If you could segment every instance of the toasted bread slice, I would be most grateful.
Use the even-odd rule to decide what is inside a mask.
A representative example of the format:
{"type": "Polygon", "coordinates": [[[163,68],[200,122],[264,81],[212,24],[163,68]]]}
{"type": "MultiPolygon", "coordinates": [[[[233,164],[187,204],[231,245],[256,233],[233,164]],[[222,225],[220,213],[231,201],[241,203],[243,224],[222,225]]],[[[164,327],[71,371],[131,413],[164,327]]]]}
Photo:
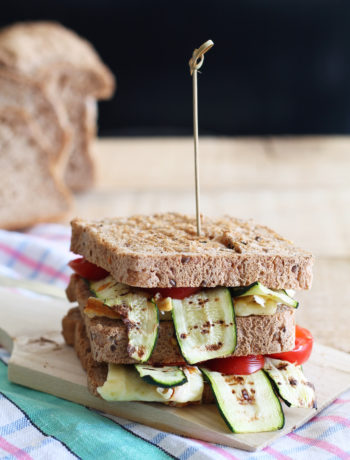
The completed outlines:
{"type": "MultiPolygon", "coordinates": [[[[294,348],[295,340],[295,309],[284,306],[279,306],[277,312],[273,315],[240,317],[236,317],[237,337],[237,346],[232,356],[244,356],[254,354],[268,354],[288,351],[294,348]]],[[[95,361],[120,364],[131,364],[137,362],[129,357],[127,350],[128,341],[127,328],[121,320],[110,319],[103,317],[88,318],[83,311],[90,293],[84,280],[77,275],[73,275],[67,290],[69,300],[78,302],[81,313],[84,319],[91,346],[92,355],[95,361]]],[[[169,321],[161,321],[157,343],[148,363],[153,364],[172,364],[184,361],[177,342],[173,322],[169,321]]]]}
{"type": "Polygon", "coordinates": [[[220,286],[245,286],[258,281],[272,289],[309,289],[312,281],[312,258],[311,254],[295,246],[289,241],[268,228],[251,222],[229,217],[214,219],[202,218],[202,235],[197,237],[195,218],[177,213],[164,213],[151,216],[136,216],[95,221],[78,219],[72,220],[72,231],[71,250],[83,256],[89,261],[107,270],[117,281],[133,286],[143,287],[220,286]]]}

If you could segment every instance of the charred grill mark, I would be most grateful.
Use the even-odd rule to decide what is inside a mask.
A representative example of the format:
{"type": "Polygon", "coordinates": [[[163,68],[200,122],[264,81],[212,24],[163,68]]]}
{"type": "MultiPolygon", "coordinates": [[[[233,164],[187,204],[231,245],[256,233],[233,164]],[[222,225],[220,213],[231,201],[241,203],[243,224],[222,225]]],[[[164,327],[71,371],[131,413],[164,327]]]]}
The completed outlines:
{"type": "Polygon", "coordinates": [[[206,345],[206,350],[210,351],[214,351],[219,350],[222,346],[223,345],[222,342],[217,342],[219,343],[215,344],[206,345]]]}
{"type": "Polygon", "coordinates": [[[138,350],[137,352],[138,356],[140,359],[144,356],[145,352],[145,347],[142,345],[141,345],[138,350]]]}
{"type": "Polygon", "coordinates": [[[252,404],[255,402],[255,397],[247,391],[248,390],[244,388],[241,392],[241,398],[238,398],[239,402],[241,405],[252,404]]]}
{"type": "Polygon", "coordinates": [[[198,300],[198,304],[203,307],[205,304],[205,303],[209,302],[209,299],[207,298],[205,299],[200,299],[198,300]]]}
{"type": "Polygon", "coordinates": [[[239,384],[243,384],[244,380],[245,379],[241,376],[235,375],[227,375],[229,376],[225,376],[225,382],[232,386],[233,385],[239,384]]]}
{"type": "Polygon", "coordinates": [[[186,339],[187,338],[187,334],[186,333],[182,333],[180,336],[181,339],[186,339]]]}
{"type": "Polygon", "coordinates": [[[298,382],[295,378],[291,377],[290,376],[289,381],[290,385],[295,386],[299,383],[298,382]]]}
{"type": "Polygon", "coordinates": [[[280,363],[277,365],[277,369],[280,370],[284,370],[288,367],[288,363],[282,363],[284,362],[280,363]]]}

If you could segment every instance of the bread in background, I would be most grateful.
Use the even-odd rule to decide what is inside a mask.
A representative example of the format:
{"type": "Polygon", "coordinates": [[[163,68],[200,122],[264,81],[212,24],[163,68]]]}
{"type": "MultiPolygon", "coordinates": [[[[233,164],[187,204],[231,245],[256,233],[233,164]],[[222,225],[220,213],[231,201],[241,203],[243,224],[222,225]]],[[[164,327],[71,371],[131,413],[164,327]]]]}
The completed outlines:
{"type": "Polygon", "coordinates": [[[56,220],[66,215],[70,208],[71,202],[70,193],[60,178],[55,162],[41,142],[41,135],[37,128],[38,126],[26,111],[18,108],[1,108],[0,113],[0,166],[1,176],[0,199],[0,227],[8,229],[24,228],[39,222],[56,220]]]}
{"type": "MultiPolygon", "coordinates": [[[[20,78],[24,78],[41,87],[47,98],[55,101],[57,123],[63,127],[68,144],[61,152],[61,164],[65,164],[64,179],[69,188],[74,191],[86,190],[92,186],[94,177],[94,168],[91,153],[92,141],[95,137],[96,127],[96,100],[110,98],[114,92],[115,82],[113,75],[103,63],[90,43],[56,22],[28,22],[15,24],[5,28],[0,33],[0,70],[5,70],[20,78]]],[[[14,95],[13,102],[7,101],[8,106],[19,107],[14,95]]],[[[48,130],[57,131],[57,125],[51,121],[48,130]]],[[[1,94],[2,88],[0,85],[0,106],[4,106],[2,100],[5,96],[1,94]]],[[[46,138],[55,135],[51,132],[46,134],[46,138]]],[[[27,111],[28,104],[24,104],[23,109],[27,111]]],[[[31,115],[34,110],[29,109],[31,115]]]]}

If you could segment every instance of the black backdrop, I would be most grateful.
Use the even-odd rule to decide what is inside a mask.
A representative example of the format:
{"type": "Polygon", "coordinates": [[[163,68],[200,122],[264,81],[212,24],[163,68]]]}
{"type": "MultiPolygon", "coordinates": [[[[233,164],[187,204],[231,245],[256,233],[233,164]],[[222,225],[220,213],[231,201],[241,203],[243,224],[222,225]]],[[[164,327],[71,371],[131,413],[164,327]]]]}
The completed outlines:
{"type": "Polygon", "coordinates": [[[202,73],[199,77],[200,126],[201,134],[219,134],[236,135],[263,134],[350,133],[350,0],[178,0],[174,2],[158,0],[12,0],[1,3],[0,26],[20,20],[54,19],[75,30],[94,44],[103,59],[117,76],[118,88],[114,99],[100,104],[100,135],[190,134],[192,129],[191,88],[188,61],[194,48],[210,38],[215,42],[214,48],[207,54],[202,73]]]}

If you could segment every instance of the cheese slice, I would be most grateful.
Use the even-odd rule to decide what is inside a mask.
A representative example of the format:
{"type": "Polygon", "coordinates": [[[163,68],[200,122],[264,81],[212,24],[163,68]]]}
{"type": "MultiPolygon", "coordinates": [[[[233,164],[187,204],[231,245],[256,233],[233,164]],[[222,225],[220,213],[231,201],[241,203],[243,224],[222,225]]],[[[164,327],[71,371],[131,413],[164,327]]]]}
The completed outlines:
{"type": "Polygon", "coordinates": [[[97,388],[98,392],[104,400],[111,401],[142,401],[146,402],[179,403],[184,403],[192,401],[200,401],[202,397],[204,386],[203,378],[201,373],[198,368],[185,366],[183,370],[188,380],[184,385],[172,388],[162,388],[149,384],[143,380],[133,366],[109,364],[107,378],[103,386],[97,388]]]}
{"type": "Polygon", "coordinates": [[[234,298],[233,301],[235,313],[236,316],[265,315],[274,315],[277,310],[278,302],[272,299],[267,298],[262,296],[253,295],[251,296],[247,296],[234,298]]]}

